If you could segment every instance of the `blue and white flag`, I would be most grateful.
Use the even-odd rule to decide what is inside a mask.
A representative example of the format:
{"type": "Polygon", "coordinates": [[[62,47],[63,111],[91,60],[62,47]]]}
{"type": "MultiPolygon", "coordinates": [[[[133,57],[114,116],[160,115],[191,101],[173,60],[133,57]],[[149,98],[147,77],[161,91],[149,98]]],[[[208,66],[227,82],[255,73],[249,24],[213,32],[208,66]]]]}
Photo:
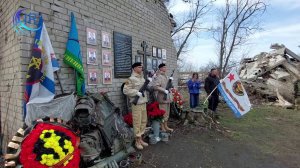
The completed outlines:
{"type": "MultiPolygon", "coordinates": [[[[40,17],[38,27],[41,27],[36,33],[32,50],[32,57],[30,62],[28,66],[28,72],[26,76],[26,86],[24,96],[25,101],[25,105],[32,103],[43,103],[51,101],[55,95],[55,91],[54,72],[59,69],[59,65],[57,60],[48,34],[44,23],[42,17],[40,17]]],[[[26,115],[26,107],[24,107],[24,118],[26,115]]]]}
{"type": "Polygon", "coordinates": [[[224,98],[227,104],[238,118],[250,111],[251,107],[251,103],[250,102],[247,94],[240,80],[239,76],[236,71],[231,71],[225,78],[221,80],[219,86],[218,84],[218,89],[221,94],[224,98]]]}

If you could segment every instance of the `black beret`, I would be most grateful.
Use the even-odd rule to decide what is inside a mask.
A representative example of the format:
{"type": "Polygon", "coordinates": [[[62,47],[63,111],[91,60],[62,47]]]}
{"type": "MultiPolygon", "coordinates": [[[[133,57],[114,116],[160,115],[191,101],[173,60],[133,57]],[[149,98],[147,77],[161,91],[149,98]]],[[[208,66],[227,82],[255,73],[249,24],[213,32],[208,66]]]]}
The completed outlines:
{"type": "Polygon", "coordinates": [[[142,66],[142,63],[140,62],[136,62],[132,65],[132,69],[139,66],[142,66]]]}
{"type": "Polygon", "coordinates": [[[161,63],[158,67],[158,68],[162,68],[163,67],[167,65],[165,63],[161,63]]]}

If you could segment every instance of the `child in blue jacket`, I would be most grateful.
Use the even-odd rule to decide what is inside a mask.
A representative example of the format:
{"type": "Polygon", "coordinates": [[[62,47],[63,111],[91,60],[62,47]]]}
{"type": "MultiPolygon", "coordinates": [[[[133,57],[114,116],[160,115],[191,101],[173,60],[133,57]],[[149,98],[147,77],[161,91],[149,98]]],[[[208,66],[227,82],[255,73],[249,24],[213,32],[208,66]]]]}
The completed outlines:
{"type": "Polygon", "coordinates": [[[200,85],[201,84],[199,80],[198,73],[193,73],[192,78],[193,79],[190,79],[187,83],[190,95],[190,108],[194,108],[198,106],[199,104],[200,85]]]}

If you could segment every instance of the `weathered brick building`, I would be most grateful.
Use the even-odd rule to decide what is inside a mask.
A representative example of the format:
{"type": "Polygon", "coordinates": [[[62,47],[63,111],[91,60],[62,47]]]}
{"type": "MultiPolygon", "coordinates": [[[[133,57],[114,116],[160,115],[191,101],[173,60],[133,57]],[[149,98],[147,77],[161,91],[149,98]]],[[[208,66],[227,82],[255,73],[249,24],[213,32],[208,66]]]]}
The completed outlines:
{"type": "MultiPolygon", "coordinates": [[[[75,90],[75,80],[73,69],[63,63],[63,55],[65,51],[70,27],[70,13],[73,12],[76,17],[85,75],[86,89],[93,92],[107,90],[110,97],[116,105],[121,107],[124,102],[121,95],[120,87],[126,78],[116,78],[112,72],[112,84],[103,84],[102,79],[103,68],[110,68],[114,73],[114,49],[113,36],[114,32],[119,32],[132,38],[132,62],[136,61],[134,56],[138,55],[137,50],[142,50],[141,45],[142,41],[146,41],[148,45],[148,51],[152,54],[152,47],[165,49],[167,58],[165,61],[169,67],[169,72],[176,67],[176,52],[170,34],[172,27],[167,9],[162,1],[156,0],[0,0],[0,88],[1,132],[10,137],[22,124],[22,103],[24,91],[24,84],[28,66],[31,56],[31,51],[35,32],[19,35],[13,30],[12,19],[15,12],[20,8],[27,8],[34,12],[40,12],[44,19],[56,56],[59,60],[60,66],[59,74],[64,90],[70,92],[75,90]],[[102,64],[101,53],[104,48],[101,45],[101,31],[110,32],[111,44],[111,48],[106,49],[112,52],[112,63],[109,67],[102,64]],[[97,65],[87,64],[87,48],[96,48],[98,61],[97,65]],[[88,75],[88,69],[95,69],[99,75],[100,79],[96,85],[88,85],[87,77],[88,75]],[[87,44],[87,28],[95,29],[97,33],[96,37],[97,41],[96,45],[91,45],[87,44]]],[[[58,83],[56,87],[57,94],[61,93],[58,83]]],[[[151,56],[147,56],[153,59],[162,60],[151,56]]],[[[5,142],[8,139],[4,138],[5,142]]]]}

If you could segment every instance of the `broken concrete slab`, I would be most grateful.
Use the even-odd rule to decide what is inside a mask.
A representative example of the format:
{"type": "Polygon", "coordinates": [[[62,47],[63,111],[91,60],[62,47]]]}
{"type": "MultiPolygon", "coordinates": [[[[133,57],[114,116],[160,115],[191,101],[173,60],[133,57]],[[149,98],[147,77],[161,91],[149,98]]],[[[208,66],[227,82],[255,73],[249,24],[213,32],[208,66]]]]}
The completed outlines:
{"type": "Polygon", "coordinates": [[[275,44],[270,47],[275,50],[273,50],[269,53],[263,52],[257,55],[253,58],[249,58],[242,60],[239,73],[241,79],[245,81],[245,87],[250,96],[255,96],[256,98],[265,99],[268,101],[278,101],[277,105],[285,107],[289,107],[295,103],[295,99],[294,82],[300,79],[300,57],[290,50],[283,45],[275,44]]]}
{"type": "Polygon", "coordinates": [[[285,81],[288,80],[289,76],[290,78],[291,76],[289,73],[282,69],[276,69],[273,74],[270,74],[276,76],[274,78],[281,81],[285,81]]]}
{"type": "Polygon", "coordinates": [[[277,91],[278,103],[273,104],[279,106],[286,108],[290,108],[293,107],[293,104],[288,101],[279,93],[278,88],[277,91]]]}
{"type": "Polygon", "coordinates": [[[286,63],[283,63],[283,66],[289,71],[293,73],[293,75],[297,76],[298,79],[300,79],[300,72],[299,68],[296,67],[291,64],[287,63],[289,62],[284,62],[286,63]]]}
{"type": "Polygon", "coordinates": [[[294,58],[298,60],[299,62],[300,60],[300,56],[299,56],[287,48],[285,48],[285,53],[294,58]]]}

